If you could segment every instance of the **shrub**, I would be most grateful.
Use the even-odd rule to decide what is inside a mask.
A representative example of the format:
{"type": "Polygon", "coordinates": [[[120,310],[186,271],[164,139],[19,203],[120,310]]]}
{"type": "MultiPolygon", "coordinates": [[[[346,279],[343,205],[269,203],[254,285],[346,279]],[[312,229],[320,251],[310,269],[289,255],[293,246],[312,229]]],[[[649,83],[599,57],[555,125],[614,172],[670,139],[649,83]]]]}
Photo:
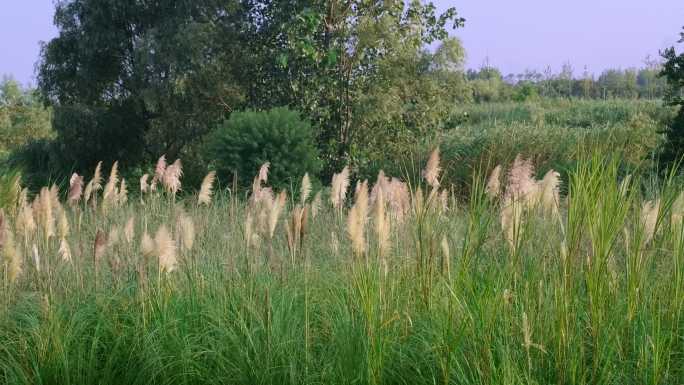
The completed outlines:
{"type": "Polygon", "coordinates": [[[264,111],[253,111],[235,112],[213,132],[208,141],[208,152],[219,177],[231,180],[235,174],[240,186],[248,186],[263,163],[270,162],[269,184],[278,187],[288,186],[290,181],[296,181],[307,172],[311,174],[317,173],[321,167],[317,149],[314,143],[312,129],[309,123],[301,118],[297,112],[282,107],[264,111]]]}

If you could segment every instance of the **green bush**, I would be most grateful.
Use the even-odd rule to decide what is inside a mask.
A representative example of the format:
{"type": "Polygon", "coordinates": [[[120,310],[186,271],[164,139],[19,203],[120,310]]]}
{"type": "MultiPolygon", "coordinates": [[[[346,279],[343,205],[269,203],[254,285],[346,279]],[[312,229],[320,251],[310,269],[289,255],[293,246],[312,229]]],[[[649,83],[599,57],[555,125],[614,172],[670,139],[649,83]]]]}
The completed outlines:
{"type": "Polygon", "coordinates": [[[208,154],[219,177],[225,181],[231,181],[235,174],[240,186],[249,186],[260,166],[266,162],[270,162],[269,184],[278,187],[284,187],[297,180],[305,173],[316,174],[320,168],[318,152],[313,140],[314,134],[309,122],[303,120],[297,112],[282,107],[264,111],[253,111],[235,112],[213,132],[208,141],[208,154]]]}

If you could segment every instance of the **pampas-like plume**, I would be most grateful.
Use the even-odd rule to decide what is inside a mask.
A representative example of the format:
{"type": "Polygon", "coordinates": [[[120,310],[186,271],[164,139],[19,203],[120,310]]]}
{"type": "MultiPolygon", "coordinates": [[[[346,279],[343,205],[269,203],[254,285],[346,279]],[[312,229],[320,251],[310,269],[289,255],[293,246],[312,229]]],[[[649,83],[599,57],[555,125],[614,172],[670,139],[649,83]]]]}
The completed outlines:
{"type": "Polygon", "coordinates": [[[16,221],[16,227],[18,232],[22,233],[25,239],[26,239],[35,231],[36,227],[36,223],[34,217],[32,206],[27,204],[23,204],[20,208],[16,221]]]}
{"type": "Polygon", "coordinates": [[[534,201],[537,197],[538,185],[534,178],[534,167],[531,161],[524,159],[521,155],[517,155],[514,161],[508,177],[508,184],[506,188],[506,194],[505,199],[520,201],[525,201],[530,206],[534,204],[534,201]]]}
{"type": "Polygon", "coordinates": [[[135,224],[134,217],[130,217],[127,221],[124,227],[124,240],[128,243],[130,244],[132,242],[135,235],[135,224]]]}
{"type": "Polygon", "coordinates": [[[158,160],[155,167],[155,172],[154,174],[152,183],[154,184],[154,183],[163,181],[167,166],[166,159],[165,155],[162,155],[158,160]]]}
{"type": "Polygon", "coordinates": [[[93,193],[93,187],[94,183],[91,179],[91,181],[89,181],[85,188],[83,196],[84,203],[87,204],[90,200],[93,193]]]}
{"type": "Polygon", "coordinates": [[[67,241],[65,238],[62,238],[60,242],[59,250],[58,251],[63,261],[68,262],[72,261],[72,257],[71,250],[67,241]]]}
{"type": "Polygon", "coordinates": [[[425,168],[422,174],[427,182],[434,189],[440,186],[439,175],[441,171],[440,163],[440,159],[439,148],[435,148],[432,152],[429,158],[425,168]]]}
{"type": "Polygon", "coordinates": [[[64,238],[68,236],[69,232],[69,222],[66,214],[66,210],[59,206],[58,210],[59,214],[58,225],[58,230],[59,236],[60,238],[64,238]]]}
{"type": "Polygon", "coordinates": [[[342,171],[338,174],[333,175],[331,190],[331,202],[333,207],[337,209],[341,209],[344,205],[349,184],[349,180],[350,172],[348,166],[345,166],[342,171]]]}
{"type": "Polygon", "coordinates": [[[115,161],[112,166],[108,180],[104,188],[103,195],[103,201],[106,203],[111,203],[117,201],[117,193],[116,189],[119,182],[118,169],[118,161],[115,161]]]}
{"type": "Polygon", "coordinates": [[[150,188],[148,183],[149,175],[150,174],[146,174],[142,175],[139,181],[140,186],[140,190],[141,194],[144,194],[148,192],[150,188]]]}
{"type": "Polygon", "coordinates": [[[13,233],[6,228],[6,233],[4,236],[4,243],[2,249],[2,254],[7,264],[7,272],[10,283],[15,283],[17,279],[24,269],[19,247],[15,243],[13,233]]]}
{"type": "Polygon", "coordinates": [[[310,180],[308,173],[305,173],[304,177],[302,179],[300,190],[300,202],[303,206],[304,205],[309,197],[312,188],[310,180]]]}
{"type": "Polygon", "coordinates": [[[181,250],[186,251],[191,250],[194,243],[196,233],[195,228],[194,222],[192,221],[191,217],[184,213],[181,213],[177,219],[177,233],[180,234],[180,242],[181,250]]]}
{"type": "Polygon", "coordinates": [[[373,221],[377,238],[378,250],[378,254],[381,259],[383,259],[389,249],[390,224],[385,211],[386,205],[383,191],[380,186],[378,191],[374,205],[373,216],[373,221]]]}
{"type": "Polygon", "coordinates": [[[368,182],[364,181],[359,187],[355,198],[355,202],[348,214],[347,225],[347,230],[352,246],[352,250],[356,256],[360,256],[366,253],[365,228],[368,215],[368,182]]]}
{"type": "Polygon", "coordinates": [[[73,173],[70,179],[70,186],[67,201],[70,206],[73,206],[77,205],[81,198],[83,191],[83,185],[84,181],[82,176],[80,176],[76,173],[73,173]]]}
{"type": "Polygon", "coordinates": [[[511,249],[515,252],[518,242],[518,236],[520,232],[522,224],[522,207],[523,203],[519,201],[515,201],[511,199],[506,199],[503,203],[500,215],[501,225],[504,236],[511,249]]]}
{"type": "Polygon", "coordinates": [[[95,171],[92,180],[91,179],[92,184],[92,188],[93,192],[99,191],[102,187],[102,178],[101,173],[102,163],[101,161],[97,163],[95,171]]]}
{"type": "Polygon", "coordinates": [[[559,196],[560,174],[553,170],[549,170],[540,182],[538,189],[540,196],[539,200],[545,212],[557,215],[559,212],[560,197],[559,196]]]}
{"type": "Polygon", "coordinates": [[[485,192],[491,199],[495,199],[499,197],[501,193],[501,185],[500,181],[502,168],[501,165],[497,165],[491,173],[487,183],[485,192]]]}
{"type": "Polygon", "coordinates": [[[198,195],[198,204],[210,205],[211,203],[213,192],[213,184],[215,180],[216,171],[210,171],[204,178],[201,185],[200,191],[198,195]]]}
{"type": "Polygon", "coordinates": [[[267,182],[270,164],[270,162],[266,162],[260,167],[257,179],[259,183],[265,183],[267,182]]]}
{"type": "Polygon", "coordinates": [[[34,199],[33,206],[33,211],[38,223],[43,229],[45,237],[48,238],[55,235],[54,232],[55,220],[53,210],[53,200],[50,191],[45,187],[43,187],[38,196],[34,199]]]}
{"type": "Polygon", "coordinates": [[[154,240],[151,238],[149,234],[145,231],[142,237],[141,242],[141,251],[143,255],[143,257],[147,259],[151,257],[155,254],[156,248],[154,240]]]}
{"type": "Polygon", "coordinates": [[[96,233],[94,244],[94,261],[97,267],[99,262],[103,257],[106,250],[107,242],[107,236],[102,230],[98,229],[96,233]]]}
{"type": "Polygon", "coordinates": [[[660,207],[660,200],[656,199],[655,201],[650,201],[644,202],[641,212],[641,224],[643,228],[644,238],[644,244],[648,244],[652,240],[655,233],[656,226],[660,207]]]}
{"type": "Polygon", "coordinates": [[[182,165],[180,159],[176,159],[173,164],[169,165],[166,169],[163,176],[163,183],[167,191],[175,195],[181,188],[181,183],[180,179],[182,175],[182,165]]]}
{"type": "Polygon", "coordinates": [[[322,207],[322,202],[321,191],[318,191],[315,195],[310,205],[311,218],[313,219],[315,218],[322,207]]]}
{"type": "Polygon", "coordinates": [[[128,193],[126,181],[123,177],[120,182],[119,190],[117,195],[117,200],[119,204],[123,204],[127,202],[127,195],[128,193]]]}
{"type": "Polygon", "coordinates": [[[157,231],[155,235],[154,241],[156,248],[156,254],[159,259],[159,268],[164,272],[169,273],[175,270],[177,266],[176,253],[176,247],[175,242],[172,237],[166,226],[162,224],[157,231]]]}
{"type": "Polygon", "coordinates": [[[273,202],[273,203],[268,214],[269,236],[271,239],[273,238],[279,217],[285,205],[287,197],[286,191],[284,189],[273,202]]]}

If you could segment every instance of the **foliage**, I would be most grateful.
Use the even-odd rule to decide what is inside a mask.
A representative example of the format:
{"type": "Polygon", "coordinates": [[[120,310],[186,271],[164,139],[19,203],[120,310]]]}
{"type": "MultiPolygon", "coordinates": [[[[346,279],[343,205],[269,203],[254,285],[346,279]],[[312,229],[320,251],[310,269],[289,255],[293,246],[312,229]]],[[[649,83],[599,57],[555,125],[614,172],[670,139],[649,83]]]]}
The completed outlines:
{"type": "MultiPolygon", "coordinates": [[[[677,55],[673,46],[663,52],[663,56],[666,61],[663,67],[662,74],[668,81],[669,87],[666,99],[671,105],[679,106],[679,112],[676,118],[670,123],[668,128],[665,130],[666,140],[661,157],[662,162],[666,165],[671,165],[680,161],[684,151],[684,99],[683,95],[684,89],[684,53],[677,55]]],[[[684,31],[683,33],[680,42],[684,42],[684,31]]]]}
{"type": "Polygon", "coordinates": [[[275,108],[265,111],[253,111],[235,112],[213,132],[207,143],[210,158],[220,178],[229,183],[236,177],[241,186],[251,186],[253,176],[263,163],[270,163],[269,174],[269,181],[275,186],[282,188],[290,185],[292,177],[298,178],[309,172],[314,174],[321,168],[317,149],[314,144],[313,131],[309,123],[301,118],[297,112],[284,108],[275,108]]]}
{"type": "Polygon", "coordinates": [[[14,150],[18,149],[31,140],[50,138],[53,133],[51,125],[51,110],[44,107],[40,104],[37,93],[32,90],[22,88],[16,81],[9,77],[4,77],[0,83],[0,156],[4,157],[14,150]]]}

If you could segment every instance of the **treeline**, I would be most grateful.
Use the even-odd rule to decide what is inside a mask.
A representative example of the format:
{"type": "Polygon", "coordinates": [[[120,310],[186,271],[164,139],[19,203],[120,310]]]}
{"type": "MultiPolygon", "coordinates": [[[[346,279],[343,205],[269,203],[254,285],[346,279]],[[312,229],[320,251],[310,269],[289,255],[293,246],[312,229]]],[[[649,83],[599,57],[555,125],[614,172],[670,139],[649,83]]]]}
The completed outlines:
{"type": "Polygon", "coordinates": [[[471,69],[466,72],[466,77],[472,93],[473,100],[479,102],[502,101],[508,100],[523,101],[538,98],[574,98],[597,99],[623,98],[628,99],[660,99],[664,97],[668,88],[667,78],[660,76],[663,64],[647,58],[645,67],[639,68],[617,69],[606,69],[596,77],[586,69],[578,75],[570,64],[564,64],[560,72],[554,73],[549,66],[544,72],[529,70],[519,74],[510,74],[503,76],[500,70],[487,64],[476,70],[471,69]]]}

